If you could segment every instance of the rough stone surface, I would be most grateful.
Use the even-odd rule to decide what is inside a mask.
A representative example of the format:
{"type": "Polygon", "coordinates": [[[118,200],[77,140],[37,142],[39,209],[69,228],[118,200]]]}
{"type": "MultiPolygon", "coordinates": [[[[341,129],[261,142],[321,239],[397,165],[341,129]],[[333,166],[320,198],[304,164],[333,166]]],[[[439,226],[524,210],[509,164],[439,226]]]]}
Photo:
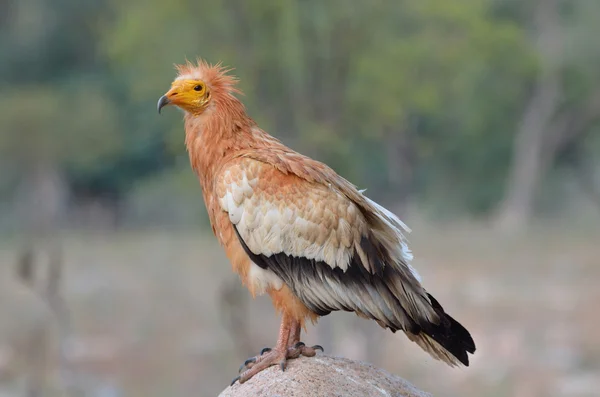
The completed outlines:
{"type": "Polygon", "coordinates": [[[273,366],[261,372],[242,385],[236,382],[233,386],[226,388],[218,397],[319,397],[324,396],[339,397],[361,397],[365,396],[374,397],[431,397],[431,395],[419,390],[403,379],[384,370],[377,368],[372,365],[343,358],[320,355],[310,358],[303,357],[288,361],[286,371],[282,372],[279,367],[273,366]]]}

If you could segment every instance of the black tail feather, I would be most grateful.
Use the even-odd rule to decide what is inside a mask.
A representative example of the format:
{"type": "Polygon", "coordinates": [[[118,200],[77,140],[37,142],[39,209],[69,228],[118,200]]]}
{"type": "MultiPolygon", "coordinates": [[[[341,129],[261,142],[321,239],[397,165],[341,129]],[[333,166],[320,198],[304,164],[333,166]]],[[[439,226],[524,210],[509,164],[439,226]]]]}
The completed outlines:
{"type": "Polygon", "coordinates": [[[476,349],[475,343],[470,334],[462,325],[449,315],[445,313],[442,307],[434,297],[428,294],[430,300],[433,307],[441,319],[440,324],[429,324],[426,326],[422,326],[422,331],[424,332],[454,356],[462,363],[466,366],[470,365],[467,353],[474,353],[476,349]]]}

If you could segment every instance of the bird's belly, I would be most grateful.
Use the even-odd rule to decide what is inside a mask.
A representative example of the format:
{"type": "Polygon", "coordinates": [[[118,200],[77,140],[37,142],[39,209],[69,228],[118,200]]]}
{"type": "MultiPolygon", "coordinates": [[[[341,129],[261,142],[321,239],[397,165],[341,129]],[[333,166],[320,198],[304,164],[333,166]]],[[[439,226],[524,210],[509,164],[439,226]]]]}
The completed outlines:
{"type": "Polygon", "coordinates": [[[275,273],[268,269],[263,269],[251,261],[250,264],[247,275],[247,281],[253,293],[259,295],[270,289],[275,290],[280,290],[283,285],[283,281],[275,273]]]}
{"type": "Polygon", "coordinates": [[[314,325],[315,324],[319,316],[306,307],[302,301],[294,294],[287,284],[283,283],[281,288],[277,290],[273,289],[269,289],[268,292],[272,300],[272,302],[276,310],[282,313],[285,313],[300,324],[300,326],[304,327],[305,321],[308,317],[314,325]]]}

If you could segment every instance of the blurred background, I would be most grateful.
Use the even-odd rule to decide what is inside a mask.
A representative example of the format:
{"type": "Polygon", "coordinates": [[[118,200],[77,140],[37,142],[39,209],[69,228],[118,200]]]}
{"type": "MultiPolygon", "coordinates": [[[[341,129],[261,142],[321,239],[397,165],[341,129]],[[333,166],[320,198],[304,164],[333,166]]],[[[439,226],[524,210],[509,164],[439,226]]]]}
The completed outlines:
{"type": "Polygon", "coordinates": [[[452,369],[431,359],[414,344],[353,315],[334,313],[307,331],[306,343],[321,343],[329,353],[372,362],[439,396],[597,396],[600,389],[600,289],[600,25],[600,2],[593,0],[374,0],[370,2],[333,0],[234,0],[212,1],[174,0],[7,0],[0,2],[0,342],[0,396],[89,396],[96,397],[217,395],[235,375],[241,361],[275,342],[279,322],[267,297],[253,301],[239,283],[210,230],[199,187],[185,154],[181,113],[170,108],[159,118],[155,104],[176,75],[172,65],[200,57],[234,67],[250,114],[265,129],[295,149],[323,161],[402,217],[413,229],[410,240],[427,287],[451,313],[471,330],[479,347],[468,369],[452,369]]]}

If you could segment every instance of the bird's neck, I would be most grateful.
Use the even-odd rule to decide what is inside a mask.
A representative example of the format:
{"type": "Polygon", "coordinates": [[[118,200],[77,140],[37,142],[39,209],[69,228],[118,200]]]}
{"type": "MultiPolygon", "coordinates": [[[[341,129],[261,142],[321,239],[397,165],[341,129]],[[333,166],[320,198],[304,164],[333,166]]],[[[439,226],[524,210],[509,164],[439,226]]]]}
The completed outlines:
{"type": "Polygon", "coordinates": [[[215,108],[200,115],[185,114],[185,130],[186,134],[185,141],[192,167],[198,176],[205,195],[213,189],[214,177],[223,164],[240,151],[253,147],[263,132],[257,128],[255,122],[247,116],[243,104],[233,101],[229,103],[216,103],[215,108]]]}

